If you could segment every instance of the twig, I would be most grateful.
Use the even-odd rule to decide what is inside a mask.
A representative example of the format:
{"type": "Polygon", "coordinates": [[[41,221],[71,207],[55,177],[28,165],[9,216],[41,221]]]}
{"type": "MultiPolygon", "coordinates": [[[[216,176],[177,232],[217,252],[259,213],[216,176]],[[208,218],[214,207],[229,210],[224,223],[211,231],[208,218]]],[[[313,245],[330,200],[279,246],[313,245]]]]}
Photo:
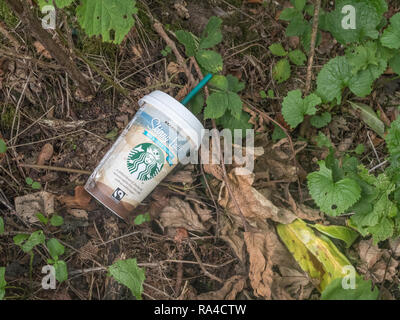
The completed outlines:
{"type": "Polygon", "coordinates": [[[212,274],[206,270],[204,265],[201,260],[192,244],[189,241],[188,244],[192,252],[195,257],[196,261],[198,262],[200,267],[206,276],[207,276],[211,279],[216,281],[220,283],[223,283],[223,280],[212,274]]]}
{"type": "Polygon", "coordinates": [[[82,170],[76,169],[64,168],[60,167],[56,167],[43,165],[23,164],[19,164],[18,166],[23,167],[37,169],[47,170],[64,172],[81,174],[88,175],[92,174],[91,173],[91,171],[82,170]]]}
{"type": "Polygon", "coordinates": [[[309,93],[311,88],[312,70],[314,60],[315,52],[316,41],[317,37],[319,20],[319,15],[321,4],[321,0],[315,0],[315,6],[313,22],[311,38],[310,51],[308,61],[307,74],[306,79],[305,96],[309,93]]]}
{"type": "Polygon", "coordinates": [[[171,49],[175,56],[176,56],[178,64],[182,66],[184,69],[186,76],[187,76],[189,85],[193,85],[195,82],[194,78],[187,66],[185,60],[180,53],[176,46],[175,42],[169,38],[164,29],[162,24],[160,22],[156,21],[153,26],[155,30],[161,37],[171,49]]]}
{"type": "Polygon", "coordinates": [[[15,48],[17,51],[21,46],[21,45],[17,39],[8,31],[6,26],[4,22],[0,21],[0,33],[2,33],[12,44],[15,48]]]}

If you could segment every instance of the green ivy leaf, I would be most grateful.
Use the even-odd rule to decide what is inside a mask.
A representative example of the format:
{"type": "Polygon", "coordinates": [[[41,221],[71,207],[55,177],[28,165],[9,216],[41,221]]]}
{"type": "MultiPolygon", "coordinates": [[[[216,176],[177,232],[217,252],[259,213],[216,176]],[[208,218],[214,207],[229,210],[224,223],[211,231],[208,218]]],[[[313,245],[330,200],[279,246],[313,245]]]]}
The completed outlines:
{"type": "Polygon", "coordinates": [[[135,21],[133,15],[137,13],[136,2],[135,0],[84,0],[76,10],[78,22],[85,31],[88,36],[97,36],[101,35],[104,42],[112,42],[118,44],[122,42],[124,38],[129,32],[133,26],[135,21]],[[114,39],[111,38],[111,32],[114,31],[114,39]]]}
{"type": "Polygon", "coordinates": [[[51,256],[54,260],[58,260],[58,257],[64,254],[65,250],[65,248],[57,239],[53,238],[48,241],[47,240],[46,246],[48,249],[51,256]]]}
{"type": "Polygon", "coordinates": [[[298,66],[304,66],[306,61],[307,61],[307,58],[304,53],[300,50],[296,49],[296,50],[290,52],[288,56],[291,62],[298,66]]]}
{"type": "Polygon", "coordinates": [[[0,300],[3,300],[5,295],[5,288],[7,284],[7,283],[5,279],[5,267],[0,267],[0,300]]]}
{"type": "Polygon", "coordinates": [[[61,226],[64,222],[64,221],[63,217],[62,217],[58,215],[53,215],[50,220],[50,224],[55,227],[57,227],[61,226]]]}
{"type": "Polygon", "coordinates": [[[356,276],[356,288],[354,289],[349,288],[344,290],[342,283],[343,279],[341,278],[334,279],[324,290],[321,295],[321,300],[377,300],[379,295],[379,291],[376,287],[372,290],[372,280],[364,281],[360,276],[356,276]]]}
{"type": "Polygon", "coordinates": [[[56,277],[57,281],[61,283],[67,280],[68,278],[68,270],[65,261],[61,260],[56,260],[53,265],[55,269],[56,277]]]}
{"type": "Polygon", "coordinates": [[[314,127],[319,129],[324,127],[330,123],[332,119],[331,115],[329,112],[325,112],[320,115],[315,115],[310,118],[310,124],[314,127]]]}
{"type": "Polygon", "coordinates": [[[336,182],[333,179],[332,172],[333,171],[327,168],[324,161],[319,162],[320,167],[319,171],[311,173],[307,176],[308,184],[308,188],[312,197],[321,210],[327,214],[333,216],[337,216],[343,213],[360,199],[361,189],[357,182],[351,179],[347,178],[342,179],[336,182]]]}
{"type": "Polygon", "coordinates": [[[352,77],[351,67],[346,58],[347,57],[340,56],[330,60],[321,70],[317,78],[317,94],[321,97],[324,102],[331,102],[336,99],[337,103],[340,104],[342,97],[342,90],[347,87],[352,77]]]}
{"type": "Polygon", "coordinates": [[[290,125],[293,129],[297,127],[304,119],[304,115],[314,115],[318,109],[314,108],[323,101],[315,94],[311,94],[304,99],[302,99],[302,92],[298,89],[296,90],[290,91],[283,101],[282,106],[282,114],[286,123],[290,125]]]}
{"type": "Polygon", "coordinates": [[[178,30],[175,34],[179,42],[184,45],[187,57],[195,56],[197,49],[197,43],[196,43],[194,35],[190,32],[189,32],[182,30],[178,30]]]}
{"type": "Polygon", "coordinates": [[[0,154],[2,154],[6,153],[7,149],[7,146],[4,140],[0,138],[0,154]]]}
{"type": "Polygon", "coordinates": [[[222,34],[220,28],[222,23],[222,19],[214,16],[212,17],[211,17],[206,26],[203,32],[202,38],[199,44],[199,49],[206,49],[211,48],[218,44],[222,41],[222,34]]]}
{"type": "Polygon", "coordinates": [[[217,73],[223,70],[223,61],[221,55],[216,52],[209,50],[199,50],[196,54],[196,59],[202,68],[211,73],[217,73]]]}
{"type": "Polygon", "coordinates": [[[141,300],[141,295],[143,291],[143,283],[145,279],[145,273],[143,269],[138,267],[137,264],[136,259],[128,259],[126,260],[121,260],[116,262],[108,268],[109,274],[111,276],[118,282],[128,287],[132,293],[136,298],[136,299],[141,300]]]}
{"type": "Polygon", "coordinates": [[[400,49],[400,13],[396,13],[390,20],[390,24],[388,28],[384,31],[380,39],[382,44],[386,47],[394,49],[400,49]]]}
{"type": "Polygon", "coordinates": [[[283,47],[281,43],[275,43],[271,45],[270,44],[269,49],[273,55],[277,56],[282,57],[286,56],[288,53],[283,47]]]}
{"type": "Polygon", "coordinates": [[[291,68],[288,60],[286,59],[282,59],[274,66],[273,71],[273,77],[277,82],[279,84],[284,82],[290,78],[291,72],[291,68]]]}

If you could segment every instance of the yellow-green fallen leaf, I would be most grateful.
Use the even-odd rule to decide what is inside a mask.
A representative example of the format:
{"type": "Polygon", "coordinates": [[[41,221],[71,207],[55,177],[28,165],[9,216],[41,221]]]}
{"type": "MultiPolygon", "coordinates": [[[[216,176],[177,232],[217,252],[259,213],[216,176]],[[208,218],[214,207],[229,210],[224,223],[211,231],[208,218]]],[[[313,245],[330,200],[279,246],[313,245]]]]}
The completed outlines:
{"type": "Polygon", "coordinates": [[[357,232],[347,227],[343,226],[336,226],[334,225],[328,226],[320,224],[315,224],[310,226],[316,229],[320,232],[332,238],[338,239],[344,241],[346,244],[346,248],[349,248],[358,237],[359,235],[357,232]]]}
{"type": "Polygon", "coordinates": [[[310,275],[310,277],[319,281],[318,290],[323,291],[331,281],[337,278],[342,278],[346,270],[344,267],[351,265],[347,258],[339,251],[329,238],[324,236],[318,237],[314,232],[304,221],[298,219],[290,224],[285,225],[281,224],[276,227],[279,235],[302,269],[310,275]]]}

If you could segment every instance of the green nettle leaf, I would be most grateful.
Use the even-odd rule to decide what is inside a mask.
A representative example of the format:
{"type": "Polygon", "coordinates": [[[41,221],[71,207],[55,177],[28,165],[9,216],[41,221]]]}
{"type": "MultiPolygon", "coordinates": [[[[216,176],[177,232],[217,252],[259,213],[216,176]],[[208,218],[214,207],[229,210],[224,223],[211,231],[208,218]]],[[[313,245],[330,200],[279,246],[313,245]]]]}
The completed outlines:
{"type": "Polygon", "coordinates": [[[291,2],[295,8],[299,11],[302,11],[304,8],[306,4],[306,0],[291,0],[291,2]]]}
{"type": "Polygon", "coordinates": [[[136,298],[136,299],[141,300],[141,295],[143,291],[143,283],[145,279],[145,273],[143,269],[138,267],[136,259],[129,259],[125,260],[121,260],[116,262],[108,268],[109,274],[111,276],[118,282],[128,287],[132,293],[136,298]]]}
{"type": "Polygon", "coordinates": [[[62,217],[58,215],[53,215],[50,220],[50,224],[55,227],[57,227],[61,226],[64,222],[64,221],[63,217],[62,217]]]}
{"type": "Polygon", "coordinates": [[[252,126],[249,122],[250,118],[249,114],[243,111],[242,112],[240,116],[240,120],[230,114],[229,112],[225,113],[221,118],[217,119],[216,120],[216,125],[220,125],[224,128],[229,129],[233,132],[236,129],[241,129],[242,131],[242,136],[245,137],[246,135],[246,129],[250,129],[253,127],[252,126]]]}
{"type": "Polygon", "coordinates": [[[302,99],[302,92],[298,89],[296,90],[290,91],[283,101],[282,106],[282,114],[287,124],[289,124],[293,129],[297,127],[304,119],[304,115],[313,115],[318,111],[315,107],[322,102],[320,98],[316,94],[311,94],[304,99],[302,99]]]}
{"type": "Polygon", "coordinates": [[[389,65],[392,69],[393,71],[399,75],[400,75],[400,55],[396,55],[389,60],[389,65]]]}
{"type": "Polygon", "coordinates": [[[316,141],[318,147],[323,148],[329,148],[333,147],[332,144],[332,142],[330,140],[324,133],[320,132],[319,131],[319,135],[315,137],[315,141],[316,141]]]}
{"type": "Polygon", "coordinates": [[[320,167],[319,171],[311,173],[307,176],[308,184],[308,188],[312,197],[321,210],[327,214],[333,216],[337,216],[343,213],[360,199],[361,189],[358,183],[354,180],[347,178],[342,179],[336,182],[333,179],[332,172],[333,171],[327,168],[324,161],[319,162],[320,167]]]}
{"type": "Polygon", "coordinates": [[[228,74],[226,78],[228,82],[228,91],[234,92],[236,93],[241,91],[245,88],[245,84],[244,82],[240,82],[238,78],[230,74],[228,74]]]}
{"type": "Polygon", "coordinates": [[[357,155],[361,155],[365,152],[365,148],[364,144],[358,144],[355,150],[354,151],[357,155]]]}
{"type": "Polygon", "coordinates": [[[199,44],[199,49],[206,49],[211,48],[218,44],[222,41],[222,34],[220,28],[222,23],[222,19],[214,16],[212,17],[211,17],[206,26],[206,27],[203,32],[202,38],[199,44]]]}
{"type": "Polygon", "coordinates": [[[0,300],[3,300],[5,295],[5,288],[7,284],[7,283],[5,279],[5,267],[0,267],[0,300]]]}
{"type": "Polygon", "coordinates": [[[151,218],[149,213],[145,213],[147,214],[141,214],[137,216],[134,220],[135,225],[140,225],[146,222],[152,221],[151,220],[151,218]]]}
{"type": "Polygon", "coordinates": [[[324,102],[331,102],[336,99],[337,103],[340,104],[342,97],[342,90],[347,87],[352,77],[351,67],[346,58],[347,57],[340,56],[333,59],[326,63],[320,72],[317,78],[317,94],[321,97],[324,102]]]}
{"type": "Polygon", "coordinates": [[[307,59],[306,55],[300,50],[296,49],[296,50],[290,52],[288,56],[291,62],[298,66],[304,66],[307,59]]]}
{"type": "Polygon", "coordinates": [[[76,9],[78,21],[89,37],[90,36],[97,36],[101,35],[104,42],[112,42],[118,44],[122,42],[124,38],[129,32],[133,26],[135,21],[133,15],[137,13],[136,2],[135,0],[85,0],[76,9]],[[112,31],[114,35],[113,40],[111,35],[112,31]]]}
{"type": "Polygon", "coordinates": [[[237,119],[239,120],[241,116],[243,105],[243,104],[238,94],[233,92],[227,92],[228,104],[228,108],[233,116],[237,119]]]}
{"type": "Polygon", "coordinates": [[[283,47],[281,43],[275,43],[271,45],[270,44],[269,49],[273,55],[283,57],[287,55],[288,53],[283,47]]]}
{"type": "Polygon", "coordinates": [[[51,256],[54,260],[57,260],[59,256],[63,255],[65,251],[65,248],[57,239],[53,238],[48,241],[47,240],[46,246],[51,256]]]}
{"type": "Polygon", "coordinates": [[[390,155],[392,159],[391,161],[394,161],[400,158],[400,116],[399,118],[392,122],[391,126],[386,137],[386,142],[390,155]]]}
{"type": "Polygon", "coordinates": [[[223,61],[221,56],[219,53],[209,50],[200,50],[195,55],[196,59],[202,68],[203,68],[208,72],[213,73],[217,73],[223,70],[223,61]]]}
{"type": "Polygon", "coordinates": [[[6,153],[7,149],[7,146],[4,140],[0,138],[0,154],[5,153],[6,153]]]}
{"type": "Polygon", "coordinates": [[[389,48],[396,49],[400,49],[400,13],[396,13],[390,20],[390,24],[389,27],[385,30],[380,39],[382,44],[383,45],[389,48]]]}
{"type": "Polygon", "coordinates": [[[383,241],[393,236],[394,230],[394,222],[390,219],[389,219],[385,217],[374,226],[368,228],[368,231],[372,234],[373,238],[373,244],[375,245],[379,243],[381,241],[383,241]]]}
{"type": "Polygon", "coordinates": [[[228,97],[226,93],[224,92],[216,92],[211,94],[210,95],[206,102],[206,106],[204,110],[204,118],[207,119],[217,119],[223,116],[228,108],[228,97]]]}
{"type": "Polygon", "coordinates": [[[273,77],[278,83],[279,84],[284,82],[290,78],[291,73],[291,69],[289,61],[286,59],[282,59],[274,66],[273,71],[273,77]]]}
{"type": "Polygon", "coordinates": [[[335,10],[325,15],[324,28],[332,34],[339,43],[343,44],[359,42],[369,38],[378,39],[379,33],[377,29],[381,22],[382,18],[382,14],[380,14],[379,9],[372,1],[356,0],[339,0],[335,2],[336,6],[335,10]],[[342,12],[343,7],[349,5],[354,7],[356,16],[356,29],[344,29],[342,26],[342,22],[345,17],[342,12]]]}
{"type": "MultiPolygon", "coordinates": [[[[56,6],[61,9],[68,6],[75,1],[73,0],[54,0],[56,6]]],[[[38,4],[41,10],[44,6],[50,5],[53,6],[53,0],[38,0],[38,4]]]]}
{"type": "Polygon", "coordinates": [[[228,90],[228,87],[229,85],[227,77],[220,75],[214,75],[212,79],[210,80],[208,84],[210,87],[218,89],[224,91],[228,90]]]}
{"type": "Polygon", "coordinates": [[[197,49],[197,43],[196,43],[194,35],[190,32],[189,32],[182,30],[178,30],[175,34],[178,40],[185,48],[186,54],[188,57],[195,56],[197,49]]]}
{"type": "Polygon", "coordinates": [[[32,233],[26,241],[21,247],[24,252],[26,253],[31,252],[34,247],[41,244],[44,244],[45,240],[45,236],[42,230],[38,230],[38,231],[32,233]]]}
{"type": "Polygon", "coordinates": [[[314,127],[319,129],[324,127],[330,123],[332,119],[331,115],[329,112],[325,112],[320,115],[315,115],[310,118],[310,124],[314,127]]]}
{"type": "Polygon", "coordinates": [[[286,29],[286,36],[290,37],[294,36],[298,36],[300,37],[309,32],[311,27],[310,23],[306,20],[304,18],[302,14],[301,13],[295,15],[286,29]]]}
{"type": "MultiPolygon", "coordinates": [[[[379,291],[376,287],[372,291],[372,281],[370,280],[367,281],[358,276],[356,278],[356,285],[355,289],[350,288],[344,289],[342,283],[344,278],[338,278],[333,280],[324,290],[321,295],[321,300],[377,300],[379,295],[379,291]]],[[[346,279],[344,283],[347,283],[346,279]]]]}
{"type": "Polygon", "coordinates": [[[53,265],[55,269],[56,277],[57,281],[61,283],[67,280],[68,278],[68,270],[65,261],[61,260],[56,260],[53,265]]]}
{"type": "Polygon", "coordinates": [[[350,247],[358,237],[360,235],[352,229],[344,226],[338,226],[334,225],[328,226],[320,224],[316,224],[314,225],[310,225],[319,231],[320,232],[332,238],[338,239],[344,241],[346,244],[346,248],[350,248],[350,247]]]}
{"type": "Polygon", "coordinates": [[[0,235],[4,233],[5,230],[4,225],[4,221],[2,217],[0,217],[0,235]]]}
{"type": "Polygon", "coordinates": [[[192,113],[196,115],[200,114],[203,109],[204,103],[205,103],[204,94],[201,92],[195,95],[195,97],[189,102],[188,106],[192,113]]]}
{"type": "Polygon", "coordinates": [[[292,8],[285,8],[280,14],[279,19],[285,21],[290,21],[294,19],[294,18],[300,14],[296,9],[292,8]]]}

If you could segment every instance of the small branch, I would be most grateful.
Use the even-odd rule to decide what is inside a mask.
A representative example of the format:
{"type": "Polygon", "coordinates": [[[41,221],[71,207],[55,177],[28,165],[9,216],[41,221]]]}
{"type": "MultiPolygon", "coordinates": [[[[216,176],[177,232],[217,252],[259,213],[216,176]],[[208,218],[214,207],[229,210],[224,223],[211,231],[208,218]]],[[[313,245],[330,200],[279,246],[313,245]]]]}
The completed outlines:
{"type": "Polygon", "coordinates": [[[175,56],[176,56],[178,64],[182,66],[186,75],[188,79],[189,85],[193,85],[195,82],[194,78],[187,66],[185,60],[180,53],[176,46],[175,42],[169,38],[164,29],[162,24],[160,22],[156,21],[153,26],[155,30],[171,49],[175,56]]]}
{"type": "Polygon", "coordinates": [[[305,95],[308,95],[310,91],[311,87],[312,74],[312,70],[315,53],[315,49],[318,30],[319,19],[319,15],[321,4],[321,0],[315,0],[315,6],[313,22],[311,38],[310,51],[309,55],[307,71],[306,84],[305,91],[305,95]]]}
{"type": "Polygon", "coordinates": [[[72,173],[82,174],[86,175],[90,175],[91,173],[90,171],[75,169],[65,168],[42,165],[24,164],[20,164],[17,166],[23,167],[37,169],[46,170],[63,172],[72,173]]]}
{"type": "Polygon", "coordinates": [[[216,281],[220,283],[223,283],[223,280],[214,275],[207,271],[202,262],[200,258],[195,250],[195,249],[191,243],[189,241],[188,244],[192,252],[195,257],[196,261],[198,262],[200,267],[206,276],[207,276],[211,279],[216,281]]]}

